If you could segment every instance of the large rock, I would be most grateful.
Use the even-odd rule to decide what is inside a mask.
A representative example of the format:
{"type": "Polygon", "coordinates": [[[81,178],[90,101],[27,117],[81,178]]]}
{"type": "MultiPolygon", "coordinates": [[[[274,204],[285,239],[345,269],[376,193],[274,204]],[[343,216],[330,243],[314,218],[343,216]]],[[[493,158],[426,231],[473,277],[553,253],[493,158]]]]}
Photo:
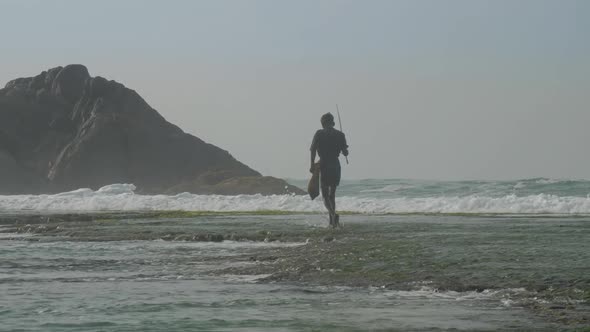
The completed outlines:
{"type": "Polygon", "coordinates": [[[96,188],[113,183],[134,183],[141,193],[176,193],[186,191],[197,193],[224,194],[266,194],[303,193],[300,189],[289,185],[283,180],[263,176],[235,159],[228,152],[187,133],[167,121],[135,92],[116,82],[100,77],[91,77],[83,65],[69,65],[52,69],[30,78],[21,78],[8,82],[5,88],[0,90],[0,194],[51,192],[70,190],[82,187],[96,188]]]}
{"type": "Polygon", "coordinates": [[[38,193],[40,192],[49,185],[44,179],[33,172],[18,164],[18,163],[9,152],[0,150],[0,193],[18,193],[25,192],[38,193]]]}

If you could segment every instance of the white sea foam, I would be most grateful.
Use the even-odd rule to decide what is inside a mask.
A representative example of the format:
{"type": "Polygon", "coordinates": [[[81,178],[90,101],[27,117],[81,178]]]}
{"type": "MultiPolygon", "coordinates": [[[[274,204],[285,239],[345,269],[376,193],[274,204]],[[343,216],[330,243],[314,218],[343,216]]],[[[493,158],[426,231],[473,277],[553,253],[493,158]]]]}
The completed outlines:
{"type": "Polygon", "coordinates": [[[453,291],[439,291],[438,289],[427,286],[425,286],[418,289],[408,291],[394,290],[387,290],[380,294],[389,298],[411,298],[434,299],[460,301],[487,300],[499,300],[501,305],[505,307],[511,307],[519,304],[519,298],[525,297],[532,298],[536,294],[523,288],[491,289],[485,289],[481,291],[467,291],[463,292],[453,291]]]}
{"type": "MultiPolygon", "coordinates": [[[[233,212],[246,211],[252,212],[268,210],[277,211],[310,212],[325,212],[320,198],[312,202],[307,196],[285,195],[243,195],[229,196],[182,193],[177,195],[140,195],[134,193],[135,186],[128,184],[114,184],[95,191],[88,189],[80,189],[69,192],[51,195],[22,195],[0,196],[0,211],[138,211],[163,210],[208,211],[233,212]]],[[[460,197],[393,198],[339,197],[336,202],[339,210],[371,214],[406,213],[465,213],[522,214],[590,214],[590,197],[566,197],[544,194],[521,197],[512,194],[501,197],[491,197],[476,195],[460,197]]]]}
{"type": "Polygon", "coordinates": [[[546,185],[555,184],[566,181],[567,180],[549,179],[542,178],[535,181],[536,184],[541,184],[546,185]]]}
{"type": "Polygon", "coordinates": [[[384,187],[377,189],[371,189],[361,190],[362,193],[381,192],[389,193],[393,193],[402,190],[415,188],[415,186],[407,185],[388,185],[384,187]]]}
{"type": "Polygon", "coordinates": [[[526,187],[526,184],[524,182],[521,181],[517,182],[516,186],[515,184],[513,188],[516,189],[521,189],[526,187]]]}

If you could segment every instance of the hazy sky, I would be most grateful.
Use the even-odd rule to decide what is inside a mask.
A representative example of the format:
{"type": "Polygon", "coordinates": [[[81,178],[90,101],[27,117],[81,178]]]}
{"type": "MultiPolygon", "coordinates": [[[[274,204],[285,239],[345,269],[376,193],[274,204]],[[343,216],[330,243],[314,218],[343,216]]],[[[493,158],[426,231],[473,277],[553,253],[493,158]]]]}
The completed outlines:
{"type": "Polygon", "coordinates": [[[537,177],[590,178],[590,0],[495,0],[430,0],[385,1],[315,0],[156,1],[136,0],[50,1],[0,0],[0,59],[0,85],[15,77],[32,76],[51,67],[73,63],[84,63],[92,75],[114,79],[139,92],[163,116],[186,131],[229,151],[233,156],[265,174],[302,179],[308,176],[309,146],[322,114],[340,105],[344,129],[350,144],[350,165],[343,165],[343,178],[507,179],[537,177]]]}

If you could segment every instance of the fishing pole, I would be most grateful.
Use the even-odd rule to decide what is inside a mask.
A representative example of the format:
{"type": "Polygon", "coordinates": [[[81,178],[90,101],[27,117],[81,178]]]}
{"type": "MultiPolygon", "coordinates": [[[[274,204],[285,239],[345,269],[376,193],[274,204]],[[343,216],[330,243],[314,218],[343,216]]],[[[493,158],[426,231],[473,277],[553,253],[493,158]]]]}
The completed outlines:
{"type": "MultiPolygon", "coordinates": [[[[340,115],[339,110],[338,104],[336,104],[337,112],[339,123],[340,131],[343,132],[342,128],[341,119],[340,115]]],[[[349,162],[347,156],[345,156],[346,163],[349,164],[349,162]]]]}

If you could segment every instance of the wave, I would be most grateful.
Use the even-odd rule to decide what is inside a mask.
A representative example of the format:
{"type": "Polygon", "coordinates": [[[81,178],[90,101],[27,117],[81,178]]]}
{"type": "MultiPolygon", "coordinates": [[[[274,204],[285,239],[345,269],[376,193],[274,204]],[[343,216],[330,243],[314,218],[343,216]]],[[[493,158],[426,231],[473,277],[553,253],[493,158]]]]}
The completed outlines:
{"type": "Polygon", "coordinates": [[[571,182],[575,182],[572,180],[562,180],[556,179],[538,178],[540,179],[535,179],[535,183],[538,184],[542,184],[547,185],[556,184],[562,182],[566,182],[564,183],[571,182]]]}
{"type": "Polygon", "coordinates": [[[390,179],[378,180],[344,181],[339,192],[349,196],[354,196],[386,198],[407,198],[438,197],[442,196],[451,197],[481,196],[498,198],[513,194],[521,197],[542,194],[548,194],[563,197],[586,197],[590,192],[590,181],[584,180],[540,178],[505,181],[488,181],[474,180],[452,181],[417,180],[390,179]]]}
{"type": "MultiPolygon", "coordinates": [[[[98,190],[82,189],[51,195],[20,195],[0,196],[0,211],[81,212],[110,211],[152,211],[167,210],[229,212],[243,212],[276,211],[302,213],[318,213],[326,211],[320,199],[312,201],[306,196],[288,195],[265,196],[261,195],[240,195],[232,196],[210,195],[200,195],[185,193],[174,195],[142,195],[134,193],[135,186],[131,184],[116,184],[103,187],[98,190]]],[[[537,194],[521,197],[510,195],[495,197],[473,195],[469,196],[410,198],[368,198],[348,196],[337,198],[337,206],[340,211],[368,214],[407,214],[411,213],[440,214],[549,214],[572,215],[590,215],[590,197],[567,197],[545,194],[537,194]]]]}
{"type": "Polygon", "coordinates": [[[402,190],[415,188],[415,186],[407,185],[388,185],[384,187],[376,189],[368,189],[362,190],[359,192],[364,193],[380,193],[378,192],[392,193],[397,192],[402,190]]]}

